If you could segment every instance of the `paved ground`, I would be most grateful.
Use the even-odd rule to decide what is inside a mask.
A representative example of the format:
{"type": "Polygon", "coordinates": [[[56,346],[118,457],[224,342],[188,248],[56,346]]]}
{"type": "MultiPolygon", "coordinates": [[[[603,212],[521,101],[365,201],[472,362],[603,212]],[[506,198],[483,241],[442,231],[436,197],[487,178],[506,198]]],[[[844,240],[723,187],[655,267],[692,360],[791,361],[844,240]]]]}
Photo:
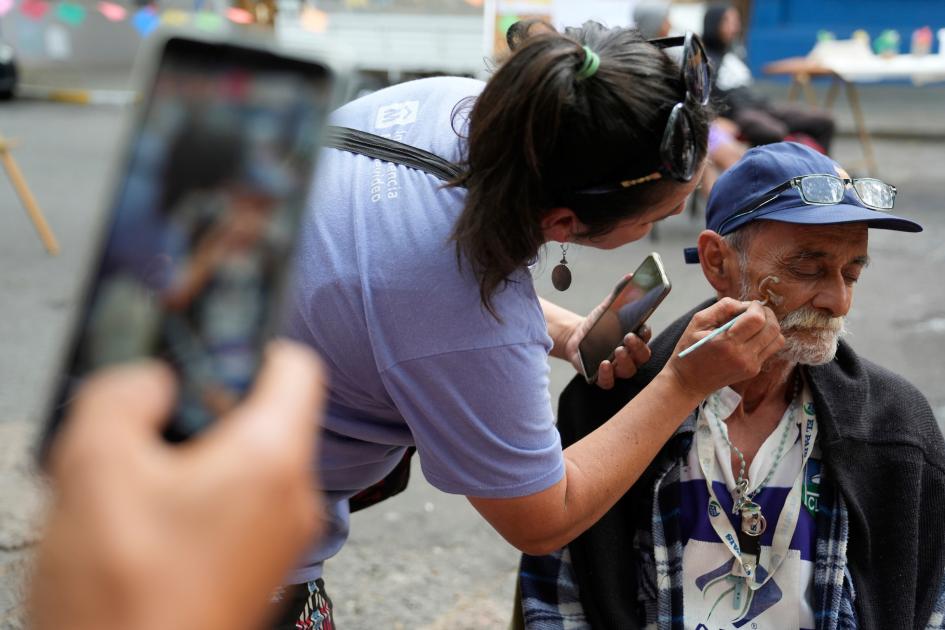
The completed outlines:
{"type": "MultiPolygon", "coordinates": [[[[113,107],[86,107],[36,102],[0,104],[0,132],[23,140],[15,155],[63,245],[59,258],[47,258],[5,179],[0,178],[0,469],[0,629],[21,627],[21,590],[30,548],[37,538],[36,521],[43,495],[32,480],[28,453],[75,298],[117,143],[123,111],[113,107]]],[[[326,569],[341,628],[501,628],[508,620],[517,554],[474,513],[464,499],[435,492],[416,472],[411,488],[398,498],[354,516],[352,541],[326,569]]],[[[945,419],[945,300],[940,271],[945,263],[945,192],[940,171],[945,163],[945,144],[934,130],[945,130],[945,91],[877,91],[877,101],[867,110],[878,126],[895,131],[898,119],[907,133],[926,128],[929,137],[876,141],[882,176],[900,187],[899,210],[918,219],[928,229],[919,235],[874,231],[871,244],[873,263],[860,282],[851,321],[852,341],[861,353],[907,376],[929,397],[940,419],[945,419]]],[[[567,294],[554,294],[547,277],[558,252],[551,251],[538,279],[542,293],[577,311],[588,311],[624,272],[632,270],[649,250],[659,250],[667,263],[675,288],[652,322],[657,332],[674,316],[710,293],[697,268],[682,265],[680,249],[694,241],[701,225],[682,215],[661,226],[658,241],[641,242],[611,253],[573,247],[568,253],[576,280],[567,294]]],[[[854,162],[860,158],[856,141],[841,137],[834,152],[842,163],[854,162]]],[[[553,366],[554,397],[571,376],[568,367],[553,366]]]]}

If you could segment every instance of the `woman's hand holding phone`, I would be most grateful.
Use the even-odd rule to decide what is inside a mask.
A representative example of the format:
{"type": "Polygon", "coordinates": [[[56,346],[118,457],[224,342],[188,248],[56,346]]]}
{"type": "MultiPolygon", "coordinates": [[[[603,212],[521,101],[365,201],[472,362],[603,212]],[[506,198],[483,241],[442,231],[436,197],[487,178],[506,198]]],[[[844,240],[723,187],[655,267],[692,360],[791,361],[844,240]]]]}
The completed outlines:
{"type": "Polygon", "coordinates": [[[752,378],[759,373],[764,362],[783,348],[784,342],[779,323],[773,311],[757,302],[744,302],[724,297],[713,305],[695,315],[682,336],[663,371],[673,376],[680,386],[700,400],[720,388],[752,378]],[[697,351],[683,358],[678,357],[679,352],[692,345],[740,313],[744,313],[730,329],[710,341],[697,351]]]}
{"type": "MultiPolygon", "coordinates": [[[[651,329],[644,324],[638,331],[629,333],[624,336],[622,344],[615,349],[613,360],[603,360],[598,367],[596,384],[603,389],[608,390],[614,386],[617,378],[625,379],[633,377],[640,366],[650,359],[650,350],[647,345],[651,336],[651,329]]],[[[579,349],[579,345],[590,328],[600,319],[600,315],[611,306],[613,296],[607,296],[600,304],[574,326],[566,344],[566,356],[578,372],[583,373],[583,369],[579,349]]],[[[623,279],[624,284],[632,279],[632,274],[627,274],[623,279]]]]}

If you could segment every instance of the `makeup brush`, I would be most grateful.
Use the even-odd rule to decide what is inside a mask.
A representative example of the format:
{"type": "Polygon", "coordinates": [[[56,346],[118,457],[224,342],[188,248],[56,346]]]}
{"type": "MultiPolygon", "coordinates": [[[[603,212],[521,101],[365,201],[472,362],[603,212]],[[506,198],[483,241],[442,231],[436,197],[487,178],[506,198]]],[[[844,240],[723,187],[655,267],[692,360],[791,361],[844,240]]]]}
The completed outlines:
{"type": "MultiPolygon", "coordinates": [[[[770,284],[776,284],[781,281],[777,276],[769,275],[764,278],[759,284],[759,293],[765,295],[764,299],[759,302],[762,306],[770,304],[777,306],[783,302],[783,297],[776,293],[767,286],[770,284]]],[[[679,353],[679,358],[683,358],[715,337],[721,334],[733,326],[743,312],[721,326],[715,329],[706,336],[688,348],[679,353]]]]}

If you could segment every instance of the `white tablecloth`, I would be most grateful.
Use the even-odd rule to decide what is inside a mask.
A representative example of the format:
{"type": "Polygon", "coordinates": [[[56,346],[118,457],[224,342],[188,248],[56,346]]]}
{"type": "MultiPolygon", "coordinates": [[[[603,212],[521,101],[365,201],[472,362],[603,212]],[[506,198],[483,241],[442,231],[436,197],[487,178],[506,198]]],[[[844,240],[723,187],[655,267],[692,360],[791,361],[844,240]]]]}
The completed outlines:
{"type": "Polygon", "coordinates": [[[909,79],[916,85],[945,81],[945,55],[933,54],[918,56],[907,54],[888,57],[872,55],[868,57],[837,57],[819,56],[818,60],[825,66],[848,82],[874,82],[889,79],[909,79]]]}

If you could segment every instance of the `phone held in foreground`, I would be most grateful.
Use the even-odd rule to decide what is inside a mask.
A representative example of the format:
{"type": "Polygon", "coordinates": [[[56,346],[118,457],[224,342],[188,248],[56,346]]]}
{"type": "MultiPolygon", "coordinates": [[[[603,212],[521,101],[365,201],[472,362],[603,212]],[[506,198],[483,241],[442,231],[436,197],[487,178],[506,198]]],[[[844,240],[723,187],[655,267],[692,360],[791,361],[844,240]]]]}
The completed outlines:
{"type": "Polygon", "coordinates": [[[579,353],[584,375],[588,383],[595,383],[600,363],[606,360],[612,360],[616,349],[623,344],[624,337],[629,333],[637,331],[647,320],[670,291],[671,285],[659,255],[655,252],[647,256],[629,280],[623,280],[616,286],[607,305],[587,332],[579,345],[579,353]]]}
{"type": "Polygon", "coordinates": [[[240,401],[255,377],[265,343],[278,324],[280,296],[312,173],[312,166],[332,96],[333,75],[326,65],[257,46],[171,35],[158,45],[141,104],[127,139],[71,338],[39,451],[42,459],[75,391],[88,374],[102,367],[153,356],[169,362],[180,382],[178,401],[164,435],[171,441],[185,440],[240,401]]]}

